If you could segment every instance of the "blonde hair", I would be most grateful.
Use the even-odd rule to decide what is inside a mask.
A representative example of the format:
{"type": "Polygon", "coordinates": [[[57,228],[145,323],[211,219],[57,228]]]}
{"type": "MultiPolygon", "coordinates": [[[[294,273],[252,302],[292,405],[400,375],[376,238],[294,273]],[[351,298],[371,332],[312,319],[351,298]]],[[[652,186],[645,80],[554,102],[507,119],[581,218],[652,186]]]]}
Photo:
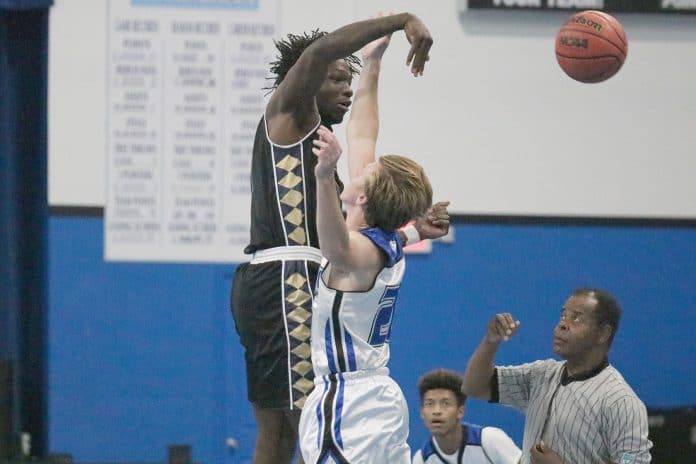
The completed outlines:
{"type": "Polygon", "coordinates": [[[405,157],[397,155],[386,155],[379,158],[379,167],[365,182],[365,192],[367,199],[364,209],[365,220],[368,226],[377,227],[389,231],[393,231],[404,225],[409,221],[425,213],[432,203],[432,187],[424,170],[419,164],[405,157]]]}

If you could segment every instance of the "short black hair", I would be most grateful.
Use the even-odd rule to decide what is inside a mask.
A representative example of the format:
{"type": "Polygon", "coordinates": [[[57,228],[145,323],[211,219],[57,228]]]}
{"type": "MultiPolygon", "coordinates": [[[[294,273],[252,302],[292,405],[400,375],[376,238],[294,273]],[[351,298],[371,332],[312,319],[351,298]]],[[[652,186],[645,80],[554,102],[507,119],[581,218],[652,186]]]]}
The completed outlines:
{"type": "Polygon", "coordinates": [[[462,391],[462,376],[454,371],[446,369],[436,369],[425,374],[418,380],[418,385],[421,401],[422,402],[425,395],[429,390],[438,389],[443,389],[452,391],[456,397],[458,406],[463,406],[467,397],[462,391]]]}
{"type": "MultiPolygon", "coordinates": [[[[314,42],[329,33],[316,29],[310,32],[306,32],[300,35],[288,34],[284,39],[273,41],[279,53],[276,57],[276,60],[270,63],[270,71],[275,77],[268,78],[274,80],[272,85],[263,89],[266,90],[273,90],[279,85],[307,47],[314,42]]],[[[360,59],[354,55],[350,55],[344,58],[352,75],[358,73],[360,65],[360,59]]]]}
{"type": "Polygon", "coordinates": [[[610,347],[615,335],[618,331],[622,310],[616,298],[608,292],[597,288],[586,287],[573,290],[573,296],[585,296],[593,298],[597,301],[594,313],[595,319],[598,325],[607,324],[611,326],[612,330],[608,343],[610,347]]]}

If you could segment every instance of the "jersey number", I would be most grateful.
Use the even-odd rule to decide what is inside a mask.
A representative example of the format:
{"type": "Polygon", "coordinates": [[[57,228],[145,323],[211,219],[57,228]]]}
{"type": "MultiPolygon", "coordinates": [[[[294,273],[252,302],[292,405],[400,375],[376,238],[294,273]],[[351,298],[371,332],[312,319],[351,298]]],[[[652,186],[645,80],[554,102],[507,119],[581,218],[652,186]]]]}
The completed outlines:
{"type": "Polygon", "coordinates": [[[395,307],[399,286],[388,286],[379,301],[379,308],[372,325],[371,333],[368,339],[369,344],[376,347],[382,345],[389,340],[395,307]]]}

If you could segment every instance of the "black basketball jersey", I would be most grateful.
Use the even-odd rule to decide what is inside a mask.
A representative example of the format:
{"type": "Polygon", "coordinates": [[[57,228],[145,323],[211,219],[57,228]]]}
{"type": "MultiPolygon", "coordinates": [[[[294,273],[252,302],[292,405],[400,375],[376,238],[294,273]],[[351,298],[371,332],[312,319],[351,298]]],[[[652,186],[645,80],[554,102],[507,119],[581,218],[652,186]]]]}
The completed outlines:
{"type": "MultiPolygon", "coordinates": [[[[315,138],[319,124],[297,143],[286,146],[274,144],[269,139],[264,115],[258,125],[253,148],[251,175],[251,207],[250,242],[244,251],[248,255],[258,250],[283,246],[304,246],[319,247],[316,225],[316,185],[314,171],[317,161],[312,151],[312,142],[315,138]]],[[[343,186],[336,173],[337,191],[342,191],[343,186]]]]}

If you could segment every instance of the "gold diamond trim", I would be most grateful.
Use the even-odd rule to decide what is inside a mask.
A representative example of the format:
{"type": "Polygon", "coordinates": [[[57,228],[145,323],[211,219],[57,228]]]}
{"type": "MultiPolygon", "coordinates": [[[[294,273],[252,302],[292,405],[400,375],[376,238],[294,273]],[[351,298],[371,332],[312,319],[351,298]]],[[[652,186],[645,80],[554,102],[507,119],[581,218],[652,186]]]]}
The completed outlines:
{"type": "MultiPolygon", "coordinates": [[[[294,310],[288,314],[288,317],[294,321],[301,324],[305,323],[309,318],[312,314],[310,312],[301,307],[299,307],[294,310]]],[[[311,298],[307,295],[307,301],[311,298]]]]}
{"type": "Polygon", "coordinates": [[[287,154],[281,161],[276,164],[277,167],[289,172],[291,171],[300,164],[300,160],[293,155],[287,154]]]}
{"type": "Polygon", "coordinates": [[[306,401],[307,397],[305,396],[302,397],[294,402],[293,405],[299,409],[302,409],[306,401]]]}
{"type": "Polygon", "coordinates": [[[303,359],[303,361],[298,362],[292,369],[304,376],[308,372],[312,369],[312,364],[308,361],[304,361],[310,359],[311,355],[311,347],[308,342],[303,342],[293,349],[291,352],[297,356],[303,359]],[[302,372],[300,371],[304,369],[304,367],[299,368],[299,370],[295,368],[301,364],[307,364],[310,368],[302,372]]]}
{"type": "Polygon", "coordinates": [[[295,208],[292,209],[284,218],[286,221],[296,226],[298,226],[303,223],[304,216],[303,212],[299,209],[295,208]]]}
{"type": "Polygon", "coordinates": [[[312,364],[308,361],[304,360],[293,366],[292,370],[299,374],[303,376],[305,375],[312,370],[312,364]]]}
{"type": "Polygon", "coordinates": [[[304,341],[308,340],[310,336],[310,330],[305,324],[300,324],[288,334],[297,340],[304,341]]]}
{"type": "Polygon", "coordinates": [[[302,181],[301,177],[296,175],[290,172],[280,180],[278,184],[286,188],[291,189],[298,185],[302,181]]]}
{"type": "MultiPolygon", "coordinates": [[[[290,302],[296,306],[302,306],[312,297],[308,293],[301,290],[297,290],[286,296],[286,301],[290,302]]],[[[303,320],[298,322],[304,322],[303,320]]]]}
{"type": "Polygon", "coordinates": [[[291,276],[286,279],[286,283],[291,286],[297,289],[301,288],[307,281],[307,280],[302,274],[298,273],[293,273],[291,276]]]}
{"type": "Polygon", "coordinates": [[[288,234],[288,237],[298,244],[303,245],[306,243],[305,230],[301,227],[297,227],[292,233],[288,234]]]}
{"type": "Polygon", "coordinates": [[[312,390],[313,387],[315,383],[303,377],[297,380],[293,385],[293,388],[305,394],[312,390]]]}
{"type": "Polygon", "coordinates": [[[288,205],[292,207],[296,207],[303,199],[303,195],[299,192],[295,190],[289,190],[283,197],[280,201],[284,204],[288,205]]]}

